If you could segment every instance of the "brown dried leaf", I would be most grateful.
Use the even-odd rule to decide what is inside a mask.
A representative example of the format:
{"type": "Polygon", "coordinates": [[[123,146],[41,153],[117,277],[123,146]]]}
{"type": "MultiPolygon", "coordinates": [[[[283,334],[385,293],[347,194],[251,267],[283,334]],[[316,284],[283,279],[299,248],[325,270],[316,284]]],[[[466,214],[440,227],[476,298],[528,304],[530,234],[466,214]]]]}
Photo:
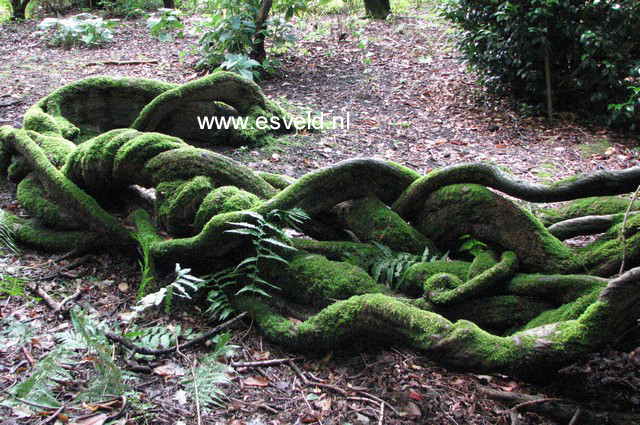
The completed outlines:
{"type": "Polygon", "coordinates": [[[269,383],[267,379],[263,377],[259,376],[253,376],[243,379],[243,384],[248,386],[265,387],[269,385],[269,383]]]}

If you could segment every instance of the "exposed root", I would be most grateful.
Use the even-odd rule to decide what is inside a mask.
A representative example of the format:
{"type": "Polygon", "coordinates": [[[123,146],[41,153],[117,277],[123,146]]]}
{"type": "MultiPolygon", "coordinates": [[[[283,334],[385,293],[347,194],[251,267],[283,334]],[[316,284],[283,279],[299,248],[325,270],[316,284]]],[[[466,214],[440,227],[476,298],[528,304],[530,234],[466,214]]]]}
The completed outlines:
{"type": "MultiPolygon", "coordinates": [[[[634,191],[640,180],[640,168],[580,176],[549,186],[533,185],[515,180],[493,165],[467,164],[443,168],[423,176],[392,162],[364,158],[347,160],[296,179],[255,171],[224,156],[190,145],[175,135],[202,143],[257,141],[272,134],[251,129],[241,134],[189,130],[183,121],[197,111],[225,116],[283,118],[287,114],[264,96],[257,86],[231,75],[220,73],[180,87],[146,80],[99,78],[85,80],[63,87],[28,110],[23,131],[6,126],[0,129],[0,175],[18,183],[17,196],[30,219],[4,213],[6,225],[18,243],[46,250],[78,253],[109,247],[134,252],[142,240],[159,269],[175,263],[213,273],[251,256],[252,239],[231,229],[248,228],[276,210],[303,209],[311,218],[300,226],[302,234],[284,254],[289,265],[266,255],[259,272],[277,287],[277,294],[266,300],[229,294],[232,305],[252,316],[268,338],[298,349],[328,349],[361,337],[413,345],[441,362],[478,371],[498,371],[527,375],[556,368],[615,339],[638,322],[640,307],[640,269],[634,269],[612,280],[577,274],[585,272],[606,276],[615,275],[622,261],[622,214],[630,204],[619,198],[589,198],[573,202],[559,211],[544,211],[548,230],[539,219],[488,187],[528,201],[554,201],[634,191]],[[577,251],[562,243],[560,238],[605,231],[604,236],[577,251]],[[459,252],[462,237],[484,243],[487,249],[469,262],[470,256],[459,252]],[[377,275],[343,261],[346,255],[374,258],[377,275]],[[403,261],[401,268],[390,255],[380,260],[378,242],[403,261]],[[449,251],[450,258],[431,261],[434,255],[449,251]],[[106,107],[116,110],[112,117],[99,111],[106,107]],[[156,196],[139,196],[147,189],[156,196]]],[[[626,266],[640,266],[640,215],[629,215],[625,228],[626,266]]],[[[112,339],[139,353],[129,342],[112,335],[112,339]]]]}

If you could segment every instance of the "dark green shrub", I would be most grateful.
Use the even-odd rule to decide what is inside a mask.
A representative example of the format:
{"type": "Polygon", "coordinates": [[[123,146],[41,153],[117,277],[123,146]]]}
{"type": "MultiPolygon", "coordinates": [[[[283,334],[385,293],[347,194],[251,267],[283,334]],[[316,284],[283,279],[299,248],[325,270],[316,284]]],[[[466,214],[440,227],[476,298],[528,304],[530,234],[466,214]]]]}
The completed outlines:
{"type": "Polygon", "coordinates": [[[628,86],[637,85],[640,75],[640,0],[525,0],[521,1],[487,0],[449,0],[444,15],[462,28],[460,47],[470,66],[479,73],[482,82],[494,93],[511,95],[540,109],[544,107],[546,93],[545,84],[545,50],[548,49],[552,89],[555,105],[560,108],[583,109],[598,113],[606,113],[608,104],[625,103],[629,98],[628,86]]]}

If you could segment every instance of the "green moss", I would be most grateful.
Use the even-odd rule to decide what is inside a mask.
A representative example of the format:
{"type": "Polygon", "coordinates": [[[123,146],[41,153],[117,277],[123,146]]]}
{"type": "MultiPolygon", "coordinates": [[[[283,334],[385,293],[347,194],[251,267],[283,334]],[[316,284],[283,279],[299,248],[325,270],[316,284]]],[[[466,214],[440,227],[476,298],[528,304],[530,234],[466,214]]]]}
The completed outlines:
{"type": "Polygon", "coordinates": [[[23,123],[25,129],[36,132],[40,134],[56,137],[61,137],[72,140],[76,139],[80,133],[80,129],[73,125],[68,120],[55,117],[44,112],[40,106],[36,104],[28,109],[25,115],[23,123]]]}
{"type": "MultiPolygon", "coordinates": [[[[213,189],[213,185],[209,179],[205,177],[199,176],[187,181],[181,182],[161,183],[156,190],[156,213],[158,221],[167,231],[170,235],[183,236],[192,235],[194,232],[193,224],[196,217],[196,213],[199,209],[205,198],[213,189]]],[[[200,229],[194,229],[197,234],[200,229]]]]}
{"type": "Polygon", "coordinates": [[[299,238],[293,238],[292,241],[294,247],[300,250],[322,255],[333,260],[342,260],[347,254],[354,255],[362,255],[368,257],[373,257],[380,254],[380,249],[374,245],[354,242],[342,241],[321,241],[299,238]]]}
{"type": "Polygon", "coordinates": [[[429,293],[428,296],[433,303],[444,304],[455,302],[460,302],[494,287],[499,284],[506,283],[515,272],[518,266],[518,259],[513,252],[507,251],[502,253],[500,260],[497,264],[454,289],[429,293]]]}
{"type": "Polygon", "coordinates": [[[36,219],[38,223],[56,229],[78,229],[79,225],[78,219],[72,216],[66,211],[56,204],[50,201],[47,195],[40,184],[36,179],[27,177],[20,182],[17,188],[17,196],[22,206],[32,218],[36,219]]]}
{"type": "Polygon", "coordinates": [[[32,140],[24,130],[14,130],[7,134],[5,141],[11,144],[14,149],[27,159],[47,193],[61,206],[72,211],[84,220],[82,224],[89,230],[104,235],[111,239],[111,243],[115,245],[127,245],[133,242],[131,233],[114,217],[105,212],[92,197],[88,195],[66,177],[50,163],[42,149],[32,140]]]}
{"type": "Polygon", "coordinates": [[[130,127],[142,109],[157,96],[176,86],[156,81],[140,78],[90,77],[73,82],[58,89],[31,107],[25,115],[23,128],[47,135],[59,136],[69,140],[83,140],[114,128],[130,127]]]}
{"type": "Polygon", "coordinates": [[[606,286],[607,280],[592,276],[584,275],[554,275],[532,274],[516,274],[507,284],[505,289],[510,293],[526,297],[533,297],[546,300],[557,305],[571,302],[582,296],[595,291],[600,291],[606,286]]]}
{"type": "Polygon", "coordinates": [[[482,297],[442,308],[439,308],[435,311],[452,321],[463,319],[471,321],[487,331],[502,332],[510,328],[520,327],[547,310],[552,309],[553,305],[547,302],[511,295],[501,295],[503,296],[482,297]]]}
{"type": "Polygon", "coordinates": [[[267,198],[275,194],[276,190],[247,167],[222,155],[206,150],[189,147],[185,147],[163,152],[147,162],[144,168],[145,181],[151,181],[155,185],[163,181],[184,180],[197,176],[208,176],[216,186],[232,185],[261,197],[267,198]]]}
{"type": "Polygon", "coordinates": [[[252,82],[233,73],[217,72],[208,76],[169,90],[158,96],[145,107],[131,126],[141,131],[155,131],[178,136],[188,140],[193,140],[212,144],[219,143],[239,145],[262,142],[272,132],[269,126],[263,129],[257,127],[256,120],[260,115],[269,121],[272,117],[279,119],[288,117],[287,113],[275,103],[266,98],[260,88],[252,82]],[[229,116],[234,112],[239,118],[246,118],[246,126],[223,131],[202,129],[196,117],[229,116]],[[228,105],[224,110],[220,110],[220,104],[228,105]]]}
{"type": "Polygon", "coordinates": [[[296,182],[295,178],[284,175],[276,174],[262,171],[258,171],[257,174],[273,187],[279,190],[282,190],[296,182]]]}
{"type": "Polygon", "coordinates": [[[597,301],[600,291],[597,290],[580,297],[574,301],[567,303],[556,309],[545,311],[527,323],[523,330],[525,330],[553,323],[577,319],[583,314],[590,305],[597,301]]]}
{"type": "Polygon", "coordinates": [[[440,251],[428,239],[407,223],[378,199],[373,197],[367,197],[338,204],[332,211],[339,227],[352,231],[361,242],[379,242],[395,251],[422,254],[427,246],[431,254],[438,255],[440,251]]]}
{"type": "Polygon", "coordinates": [[[289,267],[282,268],[281,265],[270,271],[271,281],[276,282],[285,296],[296,301],[316,306],[323,306],[328,304],[330,300],[345,299],[355,295],[374,292],[389,292],[386,288],[378,284],[364,271],[358,267],[342,262],[331,261],[320,255],[301,253],[291,261],[289,267]]]}
{"type": "Polygon", "coordinates": [[[417,297],[422,296],[425,283],[430,277],[442,273],[451,274],[462,280],[469,274],[470,263],[461,261],[453,261],[439,260],[435,261],[415,264],[408,269],[403,279],[400,283],[398,290],[403,293],[413,297],[417,297]]]}
{"type": "Polygon", "coordinates": [[[200,205],[196,213],[193,227],[195,232],[200,232],[206,223],[215,215],[231,212],[251,209],[261,205],[260,199],[255,195],[246,191],[241,190],[234,186],[222,186],[208,193],[200,205]]]}
{"type": "Polygon", "coordinates": [[[265,213],[273,209],[287,210],[296,207],[301,208],[312,216],[327,210],[340,202],[374,195],[387,205],[394,201],[409,185],[415,178],[415,173],[386,161],[371,159],[351,159],[307,174],[266,202],[259,212],[265,213]]]}
{"type": "Polygon", "coordinates": [[[59,169],[64,165],[68,157],[76,148],[75,144],[64,138],[60,137],[43,135],[33,131],[27,131],[27,134],[31,137],[34,142],[40,146],[51,163],[59,169]]]}
{"type": "Polygon", "coordinates": [[[467,279],[468,280],[473,278],[494,266],[497,264],[498,260],[497,254],[492,250],[485,250],[476,256],[472,262],[467,279]]]}
{"type": "Polygon", "coordinates": [[[9,213],[5,212],[5,217],[11,229],[12,235],[19,246],[24,246],[42,250],[48,252],[73,252],[80,253],[99,250],[107,246],[108,242],[102,238],[96,233],[85,231],[56,230],[46,227],[39,226],[32,221],[21,218],[9,213]]]}
{"type": "MultiPolygon", "coordinates": [[[[550,213],[543,214],[543,218],[546,222],[553,223],[574,218],[592,215],[608,215],[622,213],[626,212],[631,200],[624,198],[608,196],[606,197],[593,197],[580,199],[573,201],[567,203],[550,213]]],[[[632,210],[640,210],[640,202],[638,202],[632,210]]]]}
{"type": "Polygon", "coordinates": [[[437,273],[427,279],[424,285],[424,294],[428,294],[436,291],[449,290],[463,285],[465,283],[460,278],[454,275],[447,273],[437,273]]]}
{"type": "Polygon", "coordinates": [[[7,169],[7,176],[8,180],[14,183],[18,183],[26,177],[32,170],[31,166],[25,158],[21,157],[16,157],[11,163],[7,169]]]}
{"type": "Polygon", "coordinates": [[[466,234],[484,242],[516,253],[524,270],[531,272],[568,272],[579,269],[574,252],[546,230],[540,221],[527,212],[501,196],[481,186],[470,184],[457,184],[446,186],[436,191],[427,199],[415,224],[416,228],[432,240],[435,244],[443,249],[457,250],[460,237],[466,234]]]}
{"type": "MultiPolygon", "coordinates": [[[[622,241],[619,235],[622,229],[622,223],[621,223],[610,228],[607,233],[588,245],[579,249],[578,253],[580,261],[584,268],[590,272],[599,276],[610,276],[618,272],[620,267],[623,249],[622,245],[622,241]]],[[[626,263],[627,269],[640,265],[640,215],[634,215],[629,217],[625,229],[627,249],[627,254],[626,263]]]]}

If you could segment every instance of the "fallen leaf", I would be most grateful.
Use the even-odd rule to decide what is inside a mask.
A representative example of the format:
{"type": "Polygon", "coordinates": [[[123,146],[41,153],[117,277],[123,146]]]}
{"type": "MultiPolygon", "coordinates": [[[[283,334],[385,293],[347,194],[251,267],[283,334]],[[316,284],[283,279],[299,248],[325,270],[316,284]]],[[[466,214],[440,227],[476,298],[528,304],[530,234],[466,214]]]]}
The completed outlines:
{"type": "Polygon", "coordinates": [[[185,372],[182,367],[173,363],[169,363],[164,365],[157,367],[153,369],[153,373],[159,376],[166,377],[172,377],[183,376],[185,372]]]}
{"type": "Polygon", "coordinates": [[[178,404],[183,405],[187,403],[187,392],[183,390],[178,390],[174,396],[174,400],[176,400],[178,404]]]}
{"type": "Polygon", "coordinates": [[[97,415],[86,418],[81,419],[71,423],[68,425],[101,425],[105,423],[108,417],[108,415],[103,413],[97,415]]]}
{"type": "Polygon", "coordinates": [[[252,376],[254,377],[250,377],[246,378],[242,381],[244,385],[251,386],[261,387],[265,387],[269,385],[269,384],[266,378],[259,376],[252,376]]]}
{"type": "Polygon", "coordinates": [[[408,402],[404,408],[403,410],[410,416],[419,417],[421,416],[421,411],[417,404],[416,404],[412,402],[408,402]]]}
{"type": "Polygon", "coordinates": [[[253,356],[256,361],[260,361],[269,359],[270,357],[270,352],[268,351],[257,351],[255,352],[254,352],[253,356]]]}

